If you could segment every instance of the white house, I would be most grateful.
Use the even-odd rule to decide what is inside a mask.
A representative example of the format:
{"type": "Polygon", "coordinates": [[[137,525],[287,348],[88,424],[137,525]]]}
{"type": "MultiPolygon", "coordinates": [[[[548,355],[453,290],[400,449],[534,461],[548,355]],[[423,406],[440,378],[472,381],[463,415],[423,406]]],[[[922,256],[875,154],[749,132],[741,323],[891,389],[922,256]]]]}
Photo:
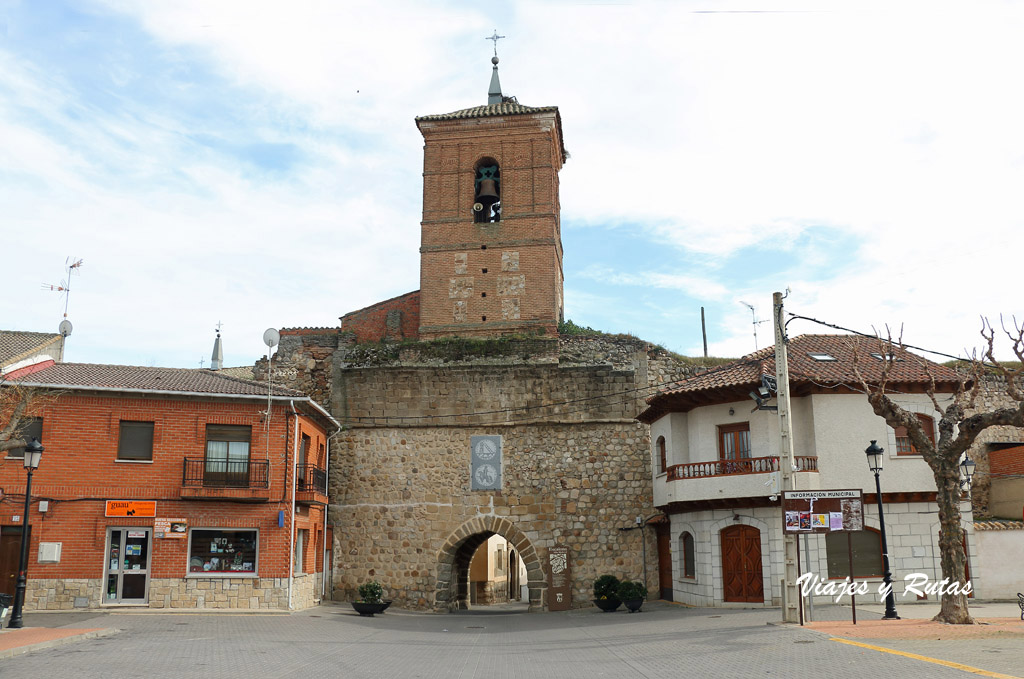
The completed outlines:
{"type": "MultiPolygon", "coordinates": [[[[666,388],[648,399],[648,407],[637,418],[651,425],[654,504],[669,517],[670,558],[661,563],[663,594],[670,566],[673,600],[703,606],[781,604],[783,571],[783,513],[779,496],[779,419],[776,411],[759,408],[749,394],[762,384],[762,375],[775,376],[774,348],[767,348],[666,388]]],[[[896,600],[918,598],[904,589],[907,574],[922,573],[933,582],[941,579],[935,482],[930,469],[901,430],[894,430],[873,412],[854,372],[855,364],[869,382],[879,377],[883,363],[877,339],[836,335],[805,335],[792,338],[788,344],[796,490],[863,489],[865,530],[852,533],[855,579],[866,582],[870,593],[859,600],[877,601],[883,571],[874,473],[870,472],[864,451],[873,439],[886,450],[880,482],[896,600]]],[[[934,376],[940,404],[948,401],[956,388],[956,374],[950,369],[908,352],[897,352],[887,391],[904,408],[916,413],[933,437],[938,416],[925,390],[934,376]]],[[[843,580],[850,571],[846,532],[800,536],[800,568],[825,580],[843,580]]],[[[961,502],[970,569],[972,554],[970,501],[961,502]]]]}

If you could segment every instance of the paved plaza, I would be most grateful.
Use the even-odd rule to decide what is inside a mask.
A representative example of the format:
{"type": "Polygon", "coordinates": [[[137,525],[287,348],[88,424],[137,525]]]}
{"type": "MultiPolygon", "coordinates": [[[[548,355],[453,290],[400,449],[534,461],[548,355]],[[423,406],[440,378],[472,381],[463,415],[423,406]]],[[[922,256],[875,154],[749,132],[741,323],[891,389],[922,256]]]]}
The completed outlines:
{"type": "MultiPolygon", "coordinates": [[[[479,677],[489,679],[518,678],[674,677],[764,677],[829,679],[835,677],[930,678],[1022,676],[1024,659],[1024,623],[1008,617],[977,627],[970,636],[950,626],[938,626],[938,632],[901,634],[889,625],[873,632],[880,615],[869,608],[859,609],[856,645],[834,639],[845,631],[852,632],[848,607],[832,607],[816,611],[821,629],[779,624],[779,609],[698,609],[662,602],[648,602],[641,613],[601,613],[593,609],[541,614],[523,614],[511,608],[491,607],[461,614],[443,615],[389,610],[385,615],[362,619],[346,604],[329,604],[297,613],[157,613],[150,611],[26,613],[26,629],[0,631],[0,650],[20,635],[49,630],[49,641],[0,654],[0,677],[7,679],[69,677],[76,679],[182,678],[227,679],[272,677],[419,678],[479,677]]],[[[920,629],[922,621],[906,620],[904,627],[920,629]]],[[[987,614],[1008,615],[1007,610],[992,608],[987,614]]]]}

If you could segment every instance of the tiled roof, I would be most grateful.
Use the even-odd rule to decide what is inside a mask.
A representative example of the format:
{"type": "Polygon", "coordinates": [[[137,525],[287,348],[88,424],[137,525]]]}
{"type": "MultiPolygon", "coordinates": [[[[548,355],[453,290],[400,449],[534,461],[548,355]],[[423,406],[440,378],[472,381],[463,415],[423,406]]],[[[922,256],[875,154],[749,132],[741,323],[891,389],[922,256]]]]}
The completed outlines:
{"type": "Polygon", "coordinates": [[[61,335],[54,333],[0,330],[0,366],[17,360],[40,349],[49,344],[59,341],[61,335]]]}
{"type": "MultiPolygon", "coordinates": [[[[134,390],[196,394],[239,396],[267,396],[267,383],[233,377],[221,372],[199,369],[184,369],[73,363],[59,363],[27,376],[21,382],[27,386],[39,386],[69,389],[134,390]]],[[[305,398],[301,392],[273,385],[273,396],[305,398]]]]}
{"type": "Polygon", "coordinates": [[[973,525],[975,530],[989,531],[998,530],[1024,530],[1024,521],[1018,520],[995,519],[980,521],[976,520],[973,525]]]}
{"type": "Polygon", "coordinates": [[[511,115],[519,115],[558,111],[557,106],[534,107],[523,105],[513,101],[504,101],[499,104],[485,105],[454,111],[449,113],[420,116],[416,117],[417,123],[421,121],[438,121],[511,115]]]}
{"type": "MultiPolygon", "coordinates": [[[[871,354],[885,355],[877,339],[854,335],[801,335],[790,339],[787,350],[791,387],[795,395],[802,388],[820,387],[831,388],[847,386],[860,389],[854,369],[856,352],[856,365],[869,384],[880,381],[883,361],[871,354]],[[811,354],[824,355],[836,360],[816,360],[811,354]]],[[[663,389],[647,399],[649,406],[639,417],[640,421],[651,422],[667,412],[691,409],[704,402],[711,404],[744,398],[748,390],[760,384],[762,375],[775,376],[775,349],[771,345],[731,363],[715,368],[663,389]]],[[[952,369],[906,351],[894,349],[896,360],[889,374],[889,384],[928,386],[931,372],[939,388],[952,391],[958,382],[957,373],[952,369]]]]}

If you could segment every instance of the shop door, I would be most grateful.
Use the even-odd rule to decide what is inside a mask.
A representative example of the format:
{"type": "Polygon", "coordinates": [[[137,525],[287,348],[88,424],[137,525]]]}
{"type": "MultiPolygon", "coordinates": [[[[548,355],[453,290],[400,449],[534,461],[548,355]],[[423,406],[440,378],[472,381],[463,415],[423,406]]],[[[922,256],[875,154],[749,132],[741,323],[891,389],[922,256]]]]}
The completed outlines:
{"type": "MultiPolygon", "coordinates": [[[[11,595],[15,594],[20,554],[21,526],[5,526],[0,529],[0,592],[11,595]]],[[[31,535],[31,525],[28,531],[31,535]]]]}
{"type": "Polygon", "coordinates": [[[764,602],[760,531],[756,528],[744,525],[734,525],[720,531],[721,539],[723,574],[724,602],[764,602]]]}
{"type": "Polygon", "coordinates": [[[108,550],[106,586],[103,602],[109,604],[118,603],[141,604],[148,603],[148,586],[151,544],[151,530],[144,528],[111,528],[108,532],[108,550]]]}

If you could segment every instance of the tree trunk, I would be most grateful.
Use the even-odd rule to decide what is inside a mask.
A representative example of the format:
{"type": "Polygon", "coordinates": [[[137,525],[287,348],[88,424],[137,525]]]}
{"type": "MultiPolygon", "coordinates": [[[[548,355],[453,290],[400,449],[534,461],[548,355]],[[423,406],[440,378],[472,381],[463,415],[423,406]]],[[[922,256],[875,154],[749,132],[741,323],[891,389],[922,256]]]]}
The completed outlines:
{"type": "Polygon", "coordinates": [[[941,460],[935,472],[935,478],[938,491],[937,496],[938,514],[940,523],[939,544],[941,571],[944,577],[949,579],[942,594],[940,611],[932,620],[953,624],[973,624],[974,620],[969,614],[966,593],[949,593],[950,585],[956,585],[958,590],[962,590],[966,583],[966,563],[959,505],[961,496],[961,490],[959,480],[959,471],[955,463],[947,460],[941,460]]]}

